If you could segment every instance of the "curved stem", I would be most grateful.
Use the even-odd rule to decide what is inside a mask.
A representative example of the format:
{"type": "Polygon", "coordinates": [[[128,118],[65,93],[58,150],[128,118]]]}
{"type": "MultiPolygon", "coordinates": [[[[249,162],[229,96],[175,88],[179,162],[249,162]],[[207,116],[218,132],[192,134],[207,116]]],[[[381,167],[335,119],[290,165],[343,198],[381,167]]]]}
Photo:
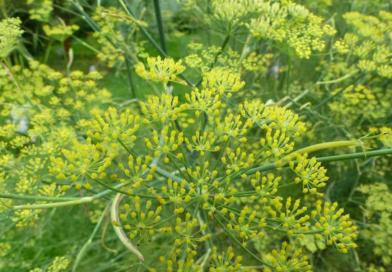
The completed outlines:
{"type": "MultiPolygon", "coordinates": [[[[138,257],[139,262],[143,262],[144,261],[144,257],[142,254],[133,244],[128,238],[121,227],[119,226],[113,226],[116,234],[120,241],[133,253],[138,257]]],[[[114,199],[112,204],[111,211],[111,220],[117,222],[119,222],[118,209],[120,202],[124,195],[122,194],[117,194],[114,199]]]]}
{"type": "Polygon", "coordinates": [[[344,147],[360,145],[360,141],[358,140],[353,140],[351,141],[340,141],[328,142],[314,145],[306,147],[296,151],[294,152],[300,154],[309,153],[325,149],[340,147],[344,147]]]}

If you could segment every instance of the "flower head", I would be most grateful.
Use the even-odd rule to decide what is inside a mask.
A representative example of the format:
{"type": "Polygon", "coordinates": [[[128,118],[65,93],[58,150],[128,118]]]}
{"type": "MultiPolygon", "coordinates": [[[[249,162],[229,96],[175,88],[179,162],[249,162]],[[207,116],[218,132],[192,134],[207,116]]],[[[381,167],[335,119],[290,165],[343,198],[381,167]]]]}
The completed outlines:
{"type": "Polygon", "coordinates": [[[20,31],[20,26],[21,22],[19,18],[10,18],[6,19],[3,19],[0,23],[0,59],[1,59],[7,56],[11,51],[18,43],[18,38],[22,35],[23,31],[21,29],[20,31]]]}
{"type": "Polygon", "coordinates": [[[162,82],[167,84],[170,81],[183,82],[178,80],[176,75],[183,73],[185,70],[185,66],[182,65],[182,61],[180,60],[177,62],[170,58],[166,58],[162,60],[160,56],[154,58],[147,58],[147,67],[149,68],[147,71],[144,64],[140,62],[136,65],[135,69],[137,74],[144,79],[149,80],[156,82],[162,82]]]}

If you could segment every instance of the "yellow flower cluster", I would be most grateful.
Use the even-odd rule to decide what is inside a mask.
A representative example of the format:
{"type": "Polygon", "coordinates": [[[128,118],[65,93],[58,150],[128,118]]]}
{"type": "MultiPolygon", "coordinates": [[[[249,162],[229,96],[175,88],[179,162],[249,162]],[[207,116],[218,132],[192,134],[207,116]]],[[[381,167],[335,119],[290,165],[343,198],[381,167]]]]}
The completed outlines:
{"type": "Polygon", "coordinates": [[[257,100],[251,102],[245,101],[244,104],[240,104],[241,113],[252,125],[256,124],[260,127],[264,129],[268,129],[268,128],[280,130],[290,136],[294,137],[298,137],[303,134],[306,130],[305,123],[299,121],[299,116],[291,111],[284,108],[273,106],[266,107],[264,104],[257,100]]]}
{"type": "Polygon", "coordinates": [[[218,255],[217,251],[217,247],[214,246],[212,249],[212,259],[214,263],[210,269],[209,271],[211,272],[230,271],[235,272],[244,271],[241,264],[242,260],[242,256],[239,256],[235,257],[233,247],[229,246],[226,252],[222,252],[222,253],[218,255]]]}
{"type": "MultiPolygon", "coordinates": [[[[51,265],[45,271],[46,272],[59,272],[64,271],[68,268],[70,261],[68,258],[64,257],[56,257],[53,261],[51,265]]],[[[39,268],[35,268],[35,269],[29,271],[32,272],[44,272],[44,270],[43,270],[39,268]]]]}
{"type": "Polygon", "coordinates": [[[370,222],[373,222],[359,234],[366,239],[372,239],[376,246],[373,250],[376,255],[381,257],[382,263],[387,266],[391,264],[392,260],[391,247],[392,238],[390,234],[392,225],[392,214],[391,205],[392,195],[388,186],[385,183],[377,182],[376,183],[367,185],[362,185],[357,189],[362,193],[367,195],[365,215],[370,222]]]}
{"type": "Polygon", "coordinates": [[[266,258],[271,267],[263,270],[264,272],[281,271],[301,271],[312,272],[312,268],[310,264],[306,255],[302,255],[302,249],[294,250],[293,251],[293,247],[286,242],[283,242],[280,251],[274,250],[272,252],[272,256],[269,256],[266,258]]]}
{"type": "Polygon", "coordinates": [[[325,202],[322,206],[322,201],[318,200],[316,210],[311,212],[312,218],[316,221],[315,226],[316,229],[321,229],[324,231],[320,234],[316,234],[316,239],[320,239],[324,238],[327,242],[327,245],[335,245],[339,252],[343,253],[347,253],[349,248],[356,248],[357,246],[353,241],[357,236],[357,228],[352,221],[349,221],[349,215],[343,215],[344,209],[337,210],[338,205],[336,202],[331,205],[329,202],[325,202]]]}
{"type": "Polygon", "coordinates": [[[11,248],[10,244],[8,243],[0,243],[0,256],[3,257],[6,255],[11,248]]]}
{"type": "Polygon", "coordinates": [[[207,228],[207,224],[202,224],[197,232],[193,229],[199,225],[198,219],[194,218],[192,220],[190,212],[185,215],[184,225],[183,220],[179,217],[176,218],[175,232],[178,238],[174,242],[178,248],[176,250],[177,254],[185,251],[194,255],[196,255],[196,251],[197,247],[196,242],[203,242],[207,239],[211,238],[211,234],[209,233],[205,235],[200,234],[207,228]]]}
{"type": "Polygon", "coordinates": [[[43,28],[43,29],[47,36],[51,37],[58,41],[63,42],[76,31],[80,28],[79,27],[78,25],[72,25],[68,26],[64,24],[60,24],[56,26],[54,26],[52,27],[48,25],[44,25],[43,28]]]}
{"type": "Polygon", "coordinates": [[[146,123],[159,121],[164,124],[166,124],[166,122],[173,121],[177,120],[179,111],[180,112],[181,108],[176,107],[178,104],[178,97],[173,97],[172,95],[162,94],[161,97],[154,96],[147,100],[147,102],[140,102],[140,106],[142,111],[146,116],[142,121],[146,123]]]}
{"type": "Polygon", "coordinates": [[[213,13],[214,17],[219,20],[223,21],[232,25],[236,25],[241,19],[257,9],[260,5],[260,1],[254,0],[211,0],[211,6],[213,13]]]}
{"type": "Polygon", "coordinates": [[[156,168],[155,166],[150,167],[150,171],[147,171],[149,167],[149,163],[151,162],[152,158],[148,156],[145,157],[144,162],[141,157],[134,158],[133,155],[129,155],[127,168],[125,168],[123,164],[119,162],[118,166],[125,175],[127,179],[120,179],[120,183],[130,183],[133,188],[139,188],[143,182],[152,180],[154,172],[155,172],[156,168]]]}
{"type": "MultiPolygon", "coordinates": [[[[169,161],[169,156],[172,155],[174,156],[174,153],[184,141],[183,133],[175,130],[171,130],[169,134],[169,127],[165,126],[160,132],[161,138],[158,136],[158,132],[154,130],[153,134],[152,143],[149,138],[145,138],[145,143],[148,149],[154,151],[154,156],[158,157],[162,153],[166,156],[165,161],[167,164],[169,161]]],[[[177,157],[180,158],[182,157],[182,153],[178,153],[177,157]]]]}
{"type": "Polygon", "coordinates": [[[166,267],[164,270],[152,268],[151,267],[150,272],[170,272],[174,271],[195,272],[202,272],[202,268],[201,265],[195,264],[194,257],[191,253],[186,255],[187,256],[183,259],[179,259],[175,253],[172,253],[169,258],[164,258],[166,257],[162,256],[159,258],[160,263],[164,264],[166,267]]]}
{"type": "Polygon", "coordinates": [[[21,36],[23,32],[20,28],[20,26],[21,22],[19,18],[7,18],[9,19],[4,19],[0,21],[0,60],[7,56],[18,43],[18,38],[21,37],[21,36]]]}
{"type": "Polygon", "coordinates": [[[313,51],[322,51],[325,47],[324,37],[333,35],[337,32],[328,24],[323,24],[323,18],[317,16],[311,13],[304,7],[290,2],[286,5],[268,2],[262,4],[260,10],[262,15],[255,19],[251,19],[250,23],[245,24],[253,36],[258,39],[260,38],[274,40],[278,46],[286,46],[290,55],[295,55],[301,58],[309,59],[313,51]]]}
{"type": "Polygon", "coordinates": [[[239,75],[228,73],[230,72],[223,71],[219,69],[213,69],[212,71],[208,72],[203,76],[203,80],[201,84],[204,88],[209,89],[215,94],[216,93],[227,96],[229,99],[232,95],[232,92],[237,92],[246,84],[241,79],[239,75]]]}
{"type": "Polygon", "coordinates": [[[391,55],[392,52],[388,46],[391,40],[390,36],[385,34],[392,29],[392,13],[380,9],[378,16],[368,15],[362,14],[358,12],[349,12],[343,15],[343,17],[354,33],[346,33],[344,39],[349,48],[345,53],[353,52],[351,53],[359,58],[357,65],[358,68],[365,73],[376,73],[380,76],[390,78],[392,77],[392,66],[390,65],[391,55]]]}
{"type": "Polygon", "coordinates": [[[189,94],[185,94],[185,97],[189,103],[186,105],[184,105],[184,108],[196,110],[194,111],[197,118],[200,114],[204,112],[210,115],[219,115],[219,108],[221,107],[220,96],[219,94],[216,94],[215,90],[211,90],[207,89],[200,90],[196,88],[189,94]]]}
{"type": "MultiPolygon", "coordinates": [[[[381,90],[369,90],[366,86],[362,85],[351,85],[343,90],[337,89],[332,92],[332,95],[342,92],[342,94],[335,101],[328,104],[330,108],[335,114],[339,114],[341,117],[349,115],[352,116],[358,116],[363,115],[368,118],[373,119],[382,117],[386,115],[386,109],[389,109],[390,103],[385,97],[381,101],[378,97],[378,92],[381,90]]],[[[346,121],[355,121],[355,119],[349,119],[346,121]]]]}
{"type": "Polygon", "coordinates": [[[147,70],[145,66],[142,62],[138,63],[135,68],[136,73],[141,77],[147,80],[150,80],[154,82],[162,82],[166,84],[170,81],[181,82],[177,77],[177,76],[185,71],[185,66],[182,65],[182,61],[175,62],[173,59],[169,58],[162,59],[159,56],[155,58],[147,58],[147,70]]]}
{"type": "MultiPolygon", "coordinates": [[[[92,187],[88,180],[101,178],[102,179],[106,178],[107,174],[105,170],[112,164],[112,160],[116,157],[113,153],[107,156],[100,152],[95,145],[91,143],[91,138],[88,138],[86,144],[75,142],[72,150],[63,149],[62,152],[65,158],[65,160],[60,157],[52,157],[50,158],[52,166],[50,170],[51,174],[55,175],[57,179],[64,180],[71,180],[72,184],[76,182],[76,189],[80,189],[83,182],[85,189],[91,189],[92,187]]],[[[63,186],[63,190],[68,190],[70,186],[63,186]]]]}
{"type": "Polygon", "coordinates": [[[298,176],[295,180],[296,184],[302,182],[303,186],[303,193],[307,193],[316,194],[321,197],[322,195],[321,193],[317,193],[317,188],[322,188],[326,186],[325,182],[329,179],[326,175],[327,170],[323,167],[321,167],[321,163],[316,161],[316,158],[307,159],[307,155],[306,153],[302,155],[297,155],[296,160],[296,165],[294,162],[290,162],[290,166],[292,169],[298,176]]]}
{"type": "Polygon", "coordinates": [[[109,107],[108,111],[104,113],[103,117],[97,114],[95,119],[90,124],[91,130],[87,132],[87,135],[99,141],[96,147],[104,152],[116,153],[124,147],[121,146],[125,144],[131,147],[137,138],[135,135],[140,126],[140,116],[132,114],[130,109],[127,109],[123,112],[119,113],[115,107],[109,107]]]}
{"type": "MultiPolygon", "coordinates": [[[[229,213],[230,220],[227,222],[229,222],[226,226],[229,230],[234,231],[242,240],[242,245],[245,246],[248,244],[245,241],[249,239],[254,239],[258,237],[264,237],[265,233],[261,229],[266,226],[264,218],[255,221],[257,215],[256,211],[250,211],[249,207],[244,207],[238,216],[232,212],[229,213]]],[[[222,211],[222,214],[226,214],[228,210],[224,208],[222,211]]]]}
{"type": "Polygon", "coordinates": [[[13,218],[12,217],[12,221],[16,222],[16,227],[27,227],[28,225],[32,225],[32,226],[36,225],[37,222],[39,218],[38,216],[41,212],[43,210],[37,209],[30,210],[26,209],[26,210],[15,211],[15,214],[13,218]]]}
{"type": "Polygon", "coordinates": [[[215,136],[213,132],[207,133],[209,132],[205,132],[202,134],[199,133],[201,132],[197,130],[193,136],[192,137],[192,143],[188,138],[184,138],[187,145],[187,148],[191,151],[195,151],[200,152],[200,156],[204,156],[205,152],[216,152],[220,150],[220,147],[215,144],[214,144],[216,140],[215,136]]]}
{"type": "Polygon", "coordinates": [[[27,4],[29,8],[30,19],[44,22],[48,22],[49,21],[50,15],[53,10],[53,0],[27,0],[27,4]]]}
{"type": "MultiPolygon", "coordinates": [[[[140,197],[137,196],[134,198],[135,202],[133,209],[127,204],[124,205],[125,213],[121,213],[119,216],[121,220],[121,225],[129,234],[129,238],[132,240],[136,238],[138,239],[138,245],[143,241],[147,241],[151,242],[151,238],[155,232],[154,226],[161,220],[160,214],[162,210],[162,206],[158,206],[155,211],[151,210],[152,202],[148,200],[144,209],[141,208],[141,203],[140,197]]],[[[116,226],[120,226],[119,222],[112,222],[116,226]]]]}

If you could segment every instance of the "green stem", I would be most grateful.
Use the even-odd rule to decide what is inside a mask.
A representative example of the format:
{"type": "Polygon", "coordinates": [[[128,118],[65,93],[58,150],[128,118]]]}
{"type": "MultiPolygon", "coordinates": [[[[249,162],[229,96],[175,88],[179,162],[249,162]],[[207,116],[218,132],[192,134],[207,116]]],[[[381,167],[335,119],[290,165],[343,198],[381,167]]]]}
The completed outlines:
{"type": "Polygon", "coordinates": [[[107,211],[110,206],[110,202],[106,207],[101,216],[92,233],[89,238],[83,246],[76,257],[76,259],[73,267],[72,272],[76,272],[78,270],[76,270],[84,255],[88,248],[91,244],[93,239],[97,232],[103,220],[106,215],[107,211]]]}
{"type": "Polygon", "coordinates": [[[153,0],[154,7],[156,18],[158,29],[160,42],[162,50],[167,54],[166,44],[165,39],[163,25],[159,0],[153,0]]]}
{"type": "Polygon", "coordinates": [[[50,39],[50,40],[45,53],[44,61],[43,63],[47,64],[48,59],[50,54],[50,51],[52,47],[53,39],[50,39]]]}
{"type": "Polygon", "coordinates": [[[69,206],[92,202],[95,199],[92,197],[83,197],[78,200],[70,201],[55,203],[40,204],[28,205],[22,205],[12,206],[13,211],[14,210],[23,209],[41,209],[52,208],[69,206]]]}
{"type": "Polygon", "coordinates": [[[266,266],[270,268],[273,268],[273,266],[264,261],[258,257],[252,252],[250,250],[243,246],[241,242],[236,239],[232,234],[225,226],[215,214],[214,213],[214,218],[222,228],[230,237],[230,238],[236,243],[252,257],[252,258],[266,266]]]}
{"type": "Polygon", "coordinates": [[[289,57],[288,65],[287,76],[286,91],[286,95],[290,95],[290,79],[292,64],[292,59],[290,55],[289,57]]]}
{"type": "MultiPolygon", "coordinates": [[[[363,152],[333,156],[321,157],[315,159],[319,162],[328,162],[335,161],[348,160],[362,158],[380,156],[384,156],[392,154],[392,148],[388,149],[385,149],[373,151],[371,151],[364,153],[363,152]]],[[[275,162],[270,164],[253,168],[244,173],[248,175],[255,174],[253,173],[259,172],[257,171],[262,172],[278,168],[278,167],[275,162]]]]}
{"type": "MultiPolygon", "coordinates": [[[[10,207],[15,210],[20,209],[39,209],[52,208],[68,206],[77,205],[79,204],[92,202],[94,200],[102,197],[113,192],[112,190],[108,190],[101,192],[91,197],[87,197],[79,198],[76,200],[60,202],[61,203],[49,203],[43,204],[25,205],[21,205],[10,207]]],[[[124,186],[124,184],[120,184],[116,186],[113,188],[118,188],[124,186]]]]}
{"type": "Polygon", "coordinates": [[[327,162],[334,161],[349,160],[354,159],[371,157],[380,156],[384,156],[392,154],[392,148],[388,149],[385,149],[373,151],[370,151],[365,153],[363,152],[348,154],[341,155],[331,156],[316,158],[318,162],[327,162]]]}
{"type": "Polygon", "coordinates": [[[54,197],[36,196],[28,196],[24,195],[8,194],[0,193],[0,198],[15,199],[27,200],[46,201],[51,201],[60,202],[69,201],[80,200],[80,198],[68,197],[54,197]]]}
{"type": "Polygon", "coordinates": [[[333,80],[323,81],[316,82],[316,85],[330,84],[337,83],[346,79],[357,73],[359,71],[355,71],[355,72],[348,74],[339,78],[333,80]]]}
{"type": "Polygon", "coordinates": [[[97,49],[93,47],[87,43],[80,39],[74,35],[70,36],[77,41],[82,45],[88,48],[94,52],[96,53],[100,53],[102,52],[97,49]]]}
{"type": "MultiPolygon", "coordinates": [[[[127,75],[130,86],[131,98],[133,99],[137,98],[136,95],[134,86],[132,78],[131,69],[130,61],[128,57],[129,56],[125,56],[125,60],[127,71],[127,75]]],[[[141,112],[140,104],[139,103],[137,104],[140,111],[141,112]]]]}

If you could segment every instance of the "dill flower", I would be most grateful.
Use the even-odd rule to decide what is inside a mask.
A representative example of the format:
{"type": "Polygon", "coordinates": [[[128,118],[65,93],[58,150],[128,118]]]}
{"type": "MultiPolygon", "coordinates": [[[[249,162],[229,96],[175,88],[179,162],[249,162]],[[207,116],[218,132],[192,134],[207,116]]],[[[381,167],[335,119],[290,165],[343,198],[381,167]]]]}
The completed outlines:
{"type": "Polygon", "coordinates": [[[13,222],[17,222],[16,225],[16,227],[21,227],[19,228],[30,226],[28,225],[35,226],[39,218],[39,213],[40,215],[41,211],[40,209],[34,209],[30,210],[26,209],[27,210],[19,210],[15,211],[14,216],[12,219],[13,222]]]}
{"type": "Polygon", "coordinates": [[[48,22],[50,17],[50,15],[53,10],[53,0],[27,0],[27,4],[29,8],[30,19],[35,20],[37,20],[43,22],[48,22]]]}
{"type": "Polygon", "coordinates": [[[153,96],[146,101],[148,102],[140,102],[140,106],[142,111],[148,117],[143,119],[143,122],[147,123],[152,122],[159,121],[164,124],[168,121],[173,121],[177,120],[179,111],[180,112],[181,108],[176,106],[179,104],[177,96],[173,97],[172,95],[162,94],[162,97],[153,96]]]}
{"type": "Polygon", "coordinates": [[[190,213],[186,213],[184,222],[180,217],[176,217],[176,223],[175,230],[174,234],[178,237],[174,242],[177,247],[176,253],[184,252],[185,251],[194,255],[198,252],[195,251],[197,247],[197,243],[201,243],[210,238],[211,234],[209,233],[205,235],[198,235],[206,229],[207,225],[203,224],[198,231],[194,231],[194,228],[199,225],[197,218],[192,218],[190,213]]]}
{"type": "MultiPolygon", "coordinates": [[[[50,160],[52,165],[50,169],[50,173],[57,176],[55,177],[62,180],[71,180],[72,184],[76,183],[76,189],[80,189],[83,183],[86,189],[91,189],[92,187],[88,180],[100,178],[104,179],[107,175],[105,171],[112,163],[112,160],[116,157],[113,153],[106,156],[99,151],[95,145],[91,143],[91,139],[87,138],[87,143],[83,144],[76,141],[72,149],[71,150],[63,149],[62,153],[65,158],[51,156],[50,160]]],[[[63,189],[66,190],[70,187],[64,185],[63,189]]]]}
{"type": "MultiPolygon", "coordinates": [[[[276,196],[273,195],[276,194],[278,190],[278,186],[280,181],[281,181],[282,177],[275,177],[274,174],[270,173],[266,176],[261,176],[261,172],[256,172],[254,177],[251,180],[251,184],[254,188],[257,196],[258,196],[257,199],[262,203],[267,203],[269,199],[272,199],[276,196]]],[[[256,199],[256,195],[252,195],[250,199],[255,200],[256,199]]]]}
{"type": "Polygon", "coordinates": [[[46,34],[47,35],[61,42],[63,42],[76,31],[80,28],[76,25],[72,25],[68,26],[64,24],[59,24],[61,25],[54,26],[52,27],[48,25],[44,25],[43,28],[43,29],[46,34]]]}
{"type": "Polygon", "coordinates": [[[90,124],[91,131],[90,129],[86,134],[98,141],[99,141],[96,145],[97,148],[103,151],[115,152],[115,153],[122,149],[122,145],[132,146],[135,141],[136,141],[137,137],[135,134],[138,130],[140,126],[140,116],[132,114],[130,109],[127,109],[123,112],[119,113],[116,108],[110,107],[103,115],[96,115],[95,119],[90,124]]]}
{"type": "Polygon", "coordinates": [[[226,71],[223,71],[219,69],[213,69],[212,71],[208,72],[203,75],[203,80],[201,84],[203,87],[211,90],[215,93],[219,93],[221,95],[226,95],[229,99],[232,95],[232,92],[237,92],[245,85],[245,81],[241,81],[240,75],[232,74],[226,71]]]}
{"type": "Polygon", "coordinates": [[[302,271],[311,272],[311,266],[306,255],[302,256],[302,250],[300,249],[294,251],[292,246],[287,243],[288,242],[283,242],[280,251],[274,250],[272,252],[272,256],[269,256],[266,258],[268,263],[273,267],[262,270],[265,272],[282,271],[302,271]]]}
{"type": "Polygon", "coordinates": [[[0,256],[2,257],[6,256],[6,255],[11,248],[11,245],[8,243],[0,243],[0,256]]]}
{"type": "Polygon", "coordinates": [[[158,200],[161,204],[173,203],[174,205],[174,214],[180,214],[184,212],[185,210],[183,206],[184,203],[188,203],[192,198],[192,194],[196,191],[192,189],[188,191],[185,187],[187,183],[184,179],[181,183],[175,182],[172,181],[174,180],[168,179],[167,182],[167,186],[165,186],[165,185],[161,187],[162,195],[166,196],[166,200],[160,195],[159,194],[157,198],[158,200]]]}
{"type": "Polygon", "coordinates": [[[177,80],[177,75],[183,73],[185,70],[185,66],[182,65],[182,59],[177,62],[170,58],[166,58],[162,60],[160,56],[159,56],[155,58],[147,58],[147,66],[150,70],[147,70],[144,64],[140,62],[135,66],[135,70],[138,75],[144,79],[149,80],[156,82],[162,82],[167,84],[169,81],[173,81],[183,83],[178,78],[177,80]]]}
{"type": "Polygon", "coordinates": [[[272,218],[276,219],[278,226],[274,226],[274,228],[280,227],[287,231],[287,235],[299,235],[300,238],[304,235],[300,233],[309,230],[309,226],[305,223],[309,222],[310,216],[304,213],[308,210],[306,206],[300,207],[300,201],[299,199],[294,202],[294,206],[290,196],[286,201],[285,205],[282,203],[281,198],[276,198],[269,200],[270,205],[263,208],[270,214],[272,218]]]}
{"type": "MultiPolygon", "coordinates": [[[[51,265],[44,271],[47,272],[59,272],[64,271],[68,268],[70,261],[70,260],[65,257],[56,257],[53,261],[51,265]]],[[[35,268],[35,269],[29,271],[32,272],[44,272],[43,270],[39,268],[35,268]]]]}
{"type": "Polygon", "coordinates": [[[148,164],[151,162],[152,158],[148,156],[145,157],[144,160],[140,157],[135,158],[129,154],[127,168],[121,163],[117,164],[121,171],[123,171],[127,178],[125,179],[120,179],[120,183],[131,182],[132,188],[139,188],[143,182],[152,180],[156,167],[152,166],[148,172],[148,164]]]}
{"type": "Polygon", "coordinates": [[[53,261],[53,262],[48,268],[48,272],[59,272],[67,269],[70,262],[70,260],[65,257],[56,257],[53,261]]]}
{"type": "MultiPolygon", "coordinates": [[[[262,153],[264,157],[268,157],[273,154],[275,158],[278,159],[282,158],[284,154],[289,154],[294,148],[294,142],[289,142],[291,141],[290,137],[287,137],[285,132],[280,130],[276,130],[274,134],[272,128],[267,128],[266,136],[260,140],[260,143],[263,148],[262,153]]],[[[277,163],[281,163],[279,160],[277,163]]]]}
{"type": "Polygon", "coordinates": [[[328,24],[322,24],[323,18],[317,16],[311,13],[304,7],[291,2],[286,6],[275,3],[263,3],[261,6],[262,15],[256,19],[252,18],[250,23],[245,23],[245,25],[253,36],[258,39],[260,38],[274,40],[279,45],[287,45],[290,51],[290,54],[298,56],[300,58],[309,59],[313,51],[320,51],[324,49],[325,43],[322,38],[325,36],[332,36],[337,32],[328,24]],[[291,21],[296,21],[296,23],[292,25],[291,21]]]}
{"type": "Polygon", "coordinates": [[[377,68],[377,66],[375,62],[371,60],[360,60],[358,63],[358,68],[363,72],[369,73],[375,71],[377,68]]]}
{"type": "Polygon", "coordinates": [[[255,52],[251,52],[247,57],[242,63],[243,66],[246,71],[261,72],[267,72],[272,60],[273,56],[275,56],[271,53],[268,53],[264,55],[259,54],[255,52]]]}
{"type": "Polygon", "coordinates": [[[241,170],[246,169],[252,165],[255,161],[253,154],[245,154],[247,153],[240,150],[242,149],[238,148],[232,152],[231,148],[227,147],[226,150],[226,155],[221,158],[222,163],[226,166],[226,174],[230,174],[232,171],[237,172],[241,170]]]}
{"type": "Polygon", "coordinates": [[[318,196],[322,196],[322,194],[317,192],[317,188],[321,188],[326,186],[326,182],[329,178],[326,175],[327,170],[323,167],[321,167],[321,163],[316,161],[316,158],[307,159],[307,154],[305,154],[296,156],[297,161],[295,166],[294,162],[289,162],[291,169],[299,176],[295,179],[295,183],[298,183],[302,182],[303,186],[303,193],[317,194],[318,196]]]}
{"type": "Polygon", "coordinates": [[[247,140],[246,136],[244,135],[248,132],[248,128],[252,125],[248,122],[244,122],[241,118],[241,115],[238,115],[230,114],[223,119],[225,120],[220,120],[219,118],[215,118],[217,135],[220,136],[226,141],[231,137],[238,140],[242,142],[246,142],[247,140]]]}
{"type": "Polygon", "coordinates": [[[242,263],[242,256],[239,256],[235,257],[233,247],[229,246],[226,252],[222,252],[219,256],[217,252],[218,248],[214,246],[212,249],[212,256],[213,263],[209,270],[210,272],[229,271],[243,271],[241,261],[242,263]]]}
{"type": "Polygon", "coordinates": [[[190,94],[186,93],[184,97],[188,100],[188,104],[183,104],[185,109],[192,109],[196,110],[195,114],[198,118],[201,113],[205,112],[210,115],[219,115],[219,108],[221,107],[221,103],[219,94],[215,94],[215,90],[204,90],[206,89],[200,90],[196,88],[190,94]]]}
{"type": "Polygon", "coordinates": [[[351,85],[342,91],[341,89],[335,89],[331,94],[333,95],[339,92],[343,92],[338,99],[328,104],[331,110],[337,113],[341,116],[346,116],[347,114],[355,116],[362,114],[368,118],[373,119],[380,118],[386,115],[385,110],[389,107],[390,103],[389,101],[380,99],[380,90],[376,88],[376,89],[371,90],[365,86],[361,85],[353,86],[355,85],[351,85]]]}
{"type": "Polygon", "coordinates": [[[240,110],[243,117],[247,118],[252,125],[255,124],[264,129],[269,129],[280,130],[290,136],[294,137],[298,137],[306,131],[305,123],[299,121],[299,116],[291,111],[281,107],[273,106],[266,107],[264,104],[257,100],[250,102],[246,101],[242,104],[240,104],[240,110]]]}
{"type": "Polygon", "coordinates": [[[204,156],[205,152],[216,152],[220,150],[220,146],[215,145],[216,138],[215,140],[214,133],[212,132],[206,132],[206,131],[202,134],[199,133],[201,132],[197,130],[193,136],[192,137],[192,143],[188,138],[184,138],[187,145],[187,148],[191,151],[199,151],[201,156],[204,156]]]}
{"type": "Polygon", "coordinates": [[[7,18],[9,19],[4,19],[0,21],[0,59],[2,59],[6,57],[13,49],[18,43],[18,39],[23,33],[23,32],[20,28],[21,22],[19,18],[7,18]]]}
{"type": "MultiPolygon", "coordinates": [[[[228,220],[229,223],[225,226],[230,230],[236,233],[242,240],[242,246],[247,246],[245,241],[250,239],[254,239],[258,237],[264,237],[265,233],[259,229],[266,226],[264,218],[255,221],[257,215],[256,211],[251,211],[246,205],[237,216],[232,212],[229,213],[230,220],[228,220]]],[[[227,213],[224,210],[223,213],[227,213]]]]}
{"type": "Polygon", "coordinates": [[[357,228],[352,221],[349,221],[349,215],[343,215],[344,209],[337,210],[338,206],[336,202],[332,204],[328,202],[323,203],[319,200],[317,204],[316,210],[311,212],[312,217],[316,222],[314,226],[317,229],[323,230],[322,234],[316,234],[316,239],[320,239],[324,238],[327,242],[327,245],[335,245],[338,251],[342,253],[347,253],[349,248],[356,248],[357,246],[353,241],[357,236],[357,228]]]}
{"type": "Polygon", "coordinates": [[[201,265],[195,263],[193,254],[188,252],[184,259],[179,259],[179,257],[175,254],[177,253],[173,253],[169,256],[171,257],[166,258],[162,255],[159,259],[159,262],[165,265],[167,267],[163,270],[159,269],[157,270],[153,268],[150,269],[150,272],[170,272],[175,271],[194,272],[201,272],[203,271],[201,265]]]}
{"type": "Polygon", "coordinates": [[[257,9],[261,2],[254,0],[214,0],[210,2],[214,17],[220,20],[232,24],[230,25],[235,25],[244,17],[257,10],[257,9]]]}
{"type": "Polygon", "coordinates": [[[334,47],[339,54],[345,54],[349,52],[349,45],[345,43],[345,41],[343,40],[339,40],[335,42],[334,47]]]}
{"type": "Polygon", "coordinates": [[[147,138],[144,139],[146,145],[148,149],[154,151],[154,156],[157,157],[162,153],[166,156],[165,161],[167,164],[169,161],[168,155],[173,155],[179,158],[183,157],[182,153],[178,153],[177,155],[173,154],[184,141],[183,132],[178,132],[175,130],[171,130],[169,133],[169,127],[165,126],[160,133],[163,141],[161,141],[158,135],[158,132],[154,130],[153,135],[152,142],[147,138]]]}

